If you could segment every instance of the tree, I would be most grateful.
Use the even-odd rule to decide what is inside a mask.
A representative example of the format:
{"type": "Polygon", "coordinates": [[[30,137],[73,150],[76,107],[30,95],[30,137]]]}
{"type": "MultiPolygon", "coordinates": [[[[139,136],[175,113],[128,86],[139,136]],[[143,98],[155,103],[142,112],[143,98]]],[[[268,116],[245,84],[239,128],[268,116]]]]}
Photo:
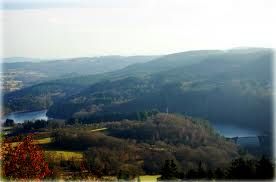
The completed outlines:
{"type": "Polygon", "coordinates": [[[218,168],[214,171],[214,178],[217,179],[224,179],[225,177],[225,173],[222,169],[218,168]]]}
{"type": "Polygon", "coordinates": [[[126,180],[129,181],[142,174],[143,174],[143,172],[139,165],[135,164],[125,163],[120,166],[118,166],[120,170],[117,176],[118,179],[126,180]]]}
{"type": "Polygon", "coordinates": [[[164,180],[173,180],[178,178],[178,170],[176,164],[175,165],[174,160],[166,160],[164,165],[161,171],[161,178],[159,179],[164,180]]]}
{"type": "Polygon", "coordinates": [[[233,160],[229,169],[228,170],[228,178],[231,179],[251,179],[255,177],[254,162],[253,160],[246,160],[242,158],[238,158],[238,159],[233,160]]]}
{"type": "Polygon", "coordinates": [[[212,170],[210,169],[209,169],[206,174],[206,175],[209,180],[214,178],[214,174],[212,170]]]}
{"type": "Polygon", "coordinates": [[[259,179],[272,179],[274,176],[274,169],[272,164],[271,161],[263,156],[262,157],[258,162],[256,166],[256,177],[259,179]]]}
{"type": "Polygon", "coordinates": [[[29,135],[21,142],[15,146],[12,146],[12,143],[5,140],[2,146],[2,166],[3,176],[9,179],[38,179],[36,180],[42,179],[50,175],[52,173],[48,167],[48,163],[44,159],[44,155],[42,149],[38,145],[34,144],[33,140],[32,135],[29,135]]]}
{"type": "Polygon", "coordinates": [[[101,147],[97,148],[92,148],[85,152],[84,155],[84,159],[86,163],[87,167],[87,170],[92,174],[98,177],[102,177],[104,175],[116,175],[118,172],[118,167],[120,166],[120,162],[119,157],[116,152],[106,147],[101,147]]]}
{"type": "Polygon", "coordinates": [[[206,173],[202,165],[202,164],[201,160],[198,164],[198,166],[197,175],[198,179],[205,178],[206,177],[206,173]]]}
{"type": "Polygon", "coordinates": [[[193,169],[191,169],[187,172],[186,177],[188,179],[196,179],[197,177],[197,171],[193,169]]]}
{"type": "Polygon", "coordinates": [[[15,122],[14,124],[14,120],[10,119],[6,119],[5,124],[4,122],[4,126],[8,127],[13,126],[14,126],[15,122]]]}
{"type": "Polygon", "coordinates": [[[211,170],[207,172],[205,170],[203,167],[202,163],[203,162],[199,161],[197,170],[193,169],[191,169],[187,172],[186,177],[189,179],[198,179],[209,178],[209,179],[213,178],[214,175],[212,171],[211,170]]]}

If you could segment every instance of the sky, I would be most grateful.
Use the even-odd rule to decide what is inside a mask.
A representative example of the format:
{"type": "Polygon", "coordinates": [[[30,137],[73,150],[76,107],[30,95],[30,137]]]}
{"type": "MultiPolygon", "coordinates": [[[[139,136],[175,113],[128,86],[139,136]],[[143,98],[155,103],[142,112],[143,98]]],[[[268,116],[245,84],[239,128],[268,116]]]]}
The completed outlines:
{"type": "Polygon", "coordinates": [[[111,55],[156,55],[202,49],[228,49],[234,47],[275,47],[276,20],[276,0],[151,0],[30,0],[2,0],[0,21],[2,26],[0,30],[2,43],[0,47],[2,57],[60,58],[81,57],[111,55]]]}

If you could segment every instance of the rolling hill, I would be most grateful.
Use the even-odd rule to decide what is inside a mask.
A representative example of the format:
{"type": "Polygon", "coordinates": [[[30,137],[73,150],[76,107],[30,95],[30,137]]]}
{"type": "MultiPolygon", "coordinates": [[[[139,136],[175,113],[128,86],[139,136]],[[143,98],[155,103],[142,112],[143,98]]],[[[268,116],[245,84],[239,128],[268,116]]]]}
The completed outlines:
{"type": "Polygon", "coordinates": [[[27,87],[50,80],[70,78],[85,75],[101,74],[104,73],[121,69],[135,63],[143,63],[149,61],[158,57],[159,56],[104,56],[100,57],[87,57],[77,58],[58,60],[42,60],[26,58],[7,58],[3,60],[3,64],[4,82],[13,81],[19,81],[23,83],[23,87],[27,87]]]}
{"type": "MultiPolygon", "coordinates": [[[[143,112],[155,109],[164,111],[168,108],[171,113],[179,113],[210,120],[213,123],[234,123],[241,126],[257,129],[262,132],[269,132],[272,124],[272,60],[273,52],[271,49],[255,48],[249,49],[234,49],[226,51],[213,50],[197,51],[192,51],[167,55],[145,63],[134,64],[120,70],[107,73],[63,79],[44,83],[31,87],[29,91],[20,91],[7,95],[5,103],[12,110],[20,110],[20,108],[12,108],[15,102],[19,103],[23,100],[29,100],[28,93],[35,97],[42,99],[46,93],[50,104],[46,107],[49,109],[47,114],[51,117],[64,118],[75,118],[93,121],[96,119],[104,120],[104,116],[113,114],[115,118],[119,115],[124,115],[135,112],[143,112]],[[31,91],[38,89],[39,92],[31,91]]],[[[21,106],[25,108],[28,102],[21,106]]]]}

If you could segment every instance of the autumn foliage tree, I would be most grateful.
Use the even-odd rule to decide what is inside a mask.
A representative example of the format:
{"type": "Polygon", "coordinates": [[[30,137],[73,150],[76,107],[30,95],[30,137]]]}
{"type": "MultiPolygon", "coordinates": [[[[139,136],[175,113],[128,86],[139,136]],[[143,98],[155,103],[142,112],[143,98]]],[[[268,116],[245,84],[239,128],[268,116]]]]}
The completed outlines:
{"type": "Polygon", "coordinates": [[[15,146],[10,142],[6,140],[2,143],[2,147],[1,151],[2,155],[2,175],[9,179],[34,179],[39,180],[48,176],[52,173],[48,167],[47,161],[45,163],[43,151],[39,146],[34,143],[32,135],[29,135],[16,145],[15,146]]]}

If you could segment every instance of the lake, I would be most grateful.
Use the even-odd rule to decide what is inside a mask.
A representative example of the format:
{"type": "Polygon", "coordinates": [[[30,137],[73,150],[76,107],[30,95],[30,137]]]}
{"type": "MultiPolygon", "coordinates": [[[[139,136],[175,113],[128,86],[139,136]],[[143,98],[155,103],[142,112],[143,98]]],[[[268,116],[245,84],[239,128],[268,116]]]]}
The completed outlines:
{"type": "MultiPolygon", "coordinates": [[[[259,141],[257,136],[261,133],[258,132],[247,128],[243,128],[236,126],[232,125],[220,124],[214,124],[213,127],[219,134],[225,137],[231,138],[236,137],[247,137],[245,138],[239,138],[237,142],[237,144],[241,145],[242,146],[259,146],[259,141]],[[247,138],[249,137],[247,136],[253,136],[251,137],[247,138]]],[[[42,111],[22,112],[18,112],[10,113],[10,114],[3,117],[2,121],[5,121],[8,117],[8,119],[12,119],[17,123],[22,123],[26,120],[48,120],[48,118],[46,115],[47,110],[40,110],[42,111]]]]}
{"type": "MultiPolygon", "coordinates": [[[[220,134],[226,137],[235,137],[254,136],[259,135],[259,132],[250,129],[242,128],[237,126],[222,124],[214,124],[213,126],[218,132],[220,134]]],[[[18,112],[10,113],[10,114],[3,117],[3,121],[5,121],[8,117],[8,119],[12,119],[17,123],[21,123],[25,121],[26,120],[38,120],[42,119],[44,120],[48,120],[48,118],[46,115],[47,110],[40,110],[42,111],[23,112],[18,112]]]]}
{"type": "Polygon", "coordinates": [[[217,130],[219,134],[223,135],[223,136],[231,138],[232,137],[242,137],[255,136],[260,135],[260,132],[256,131],[252,130],[254,129],[243,128],[238,126],[222,124],[215,124],[214,123],[213,128],[217,130]]]}
{"type": "Polygon", "coordinates": [[[26,120],[48,120],[48,117],[46,115],[47,110],[42,110],[40,111],[24,112],[17,112],[11,113],[3,117],[2,120],[5,121],[7,119],[11,119],[15,121],[17,123],[22,123],[26,120]]]}

